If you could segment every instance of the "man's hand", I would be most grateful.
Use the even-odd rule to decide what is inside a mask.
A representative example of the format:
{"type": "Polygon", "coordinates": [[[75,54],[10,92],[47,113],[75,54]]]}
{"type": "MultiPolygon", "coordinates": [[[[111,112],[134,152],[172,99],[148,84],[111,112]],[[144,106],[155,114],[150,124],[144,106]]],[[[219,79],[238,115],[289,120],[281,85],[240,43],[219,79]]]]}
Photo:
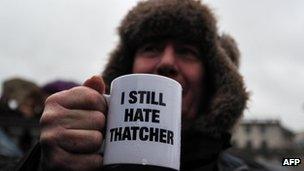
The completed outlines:
{"type": "Polygon", "coordinates": [[[102,133],[105,125],[105,115],[107,112],[107,107],[105,99],[102,95],[105,90],[105,85],[101,77],[95,76],[85,82],[83,86],[76,87],[69,90],[63,91],[50,96],[45,103],[45,108],[40,121],[41,131],[40,141],[42,148],[42,167],[47,170],[96,170],[102,168],[102,156],[98,154],[100,148],[104,137],[102,133]]]}

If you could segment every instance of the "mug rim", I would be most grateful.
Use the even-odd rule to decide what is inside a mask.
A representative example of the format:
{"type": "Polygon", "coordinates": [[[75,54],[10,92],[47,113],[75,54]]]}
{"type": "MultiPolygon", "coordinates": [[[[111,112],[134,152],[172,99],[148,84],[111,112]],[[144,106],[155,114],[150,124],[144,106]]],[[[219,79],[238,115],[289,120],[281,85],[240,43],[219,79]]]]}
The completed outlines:
{"type": "Polygon", "coordinates": [[[182,87],[180,83],[175,80],[171,78],[160,75],[154,74],[140,73],[137,73],[133,74],[128,74],[120,76],[114,79],[111,83],[111,88],[113,83],[119,79],[127,77],[138,76],[145,76],[152,77],[156,77],[160,78],[165,79],[167,80],[175,83],[182,89],[182,87]]]}

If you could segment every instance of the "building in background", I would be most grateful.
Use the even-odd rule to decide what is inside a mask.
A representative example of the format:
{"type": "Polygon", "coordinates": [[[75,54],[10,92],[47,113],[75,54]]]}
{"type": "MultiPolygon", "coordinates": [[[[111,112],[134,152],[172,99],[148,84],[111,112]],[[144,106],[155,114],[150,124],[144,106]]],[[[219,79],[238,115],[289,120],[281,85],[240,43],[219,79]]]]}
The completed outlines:
{"type": "Polygon", "coordinates": [[[304,132],[300,132],[296,134],[295,138],[295,142],[298,148],[303,148],[304,150],[304,132]]]}
{"type": "MultiPolygon", "coordinates": [[[[297,134],[283,126],[279,120],[243,120],[239,125],[234,131],[231,142],[233,147],[229,151],[234,154],[243,158],[252,159],[272,168],[275,167],[282,166],[282,162],[284,158],[304,158],[304,148],[303,144],[304,140],[304,134],[297,134]]],[[[294,170],[300,170],[304,169],[304,165],[302,164],[294,170]]]]}
{"type": "Polygon", "coordinates": [[[236,129],[232,138],[232,142],[235,147],[243,149],[264,150],[288,149],[293,148],[295,135],[292,131],[287,129],[288,128],[283,127],[279,120],[249,120],[247,121],[243,121],[237,129],[236,129]]]}

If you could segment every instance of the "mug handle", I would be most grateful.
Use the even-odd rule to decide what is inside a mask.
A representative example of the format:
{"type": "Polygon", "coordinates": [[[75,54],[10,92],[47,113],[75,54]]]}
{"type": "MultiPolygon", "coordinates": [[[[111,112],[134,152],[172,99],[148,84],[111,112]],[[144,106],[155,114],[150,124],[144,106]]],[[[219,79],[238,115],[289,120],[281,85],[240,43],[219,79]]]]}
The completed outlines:
{"type": "Polygon", "coordinates": [[[110,97],[112,97],[108,94],[103,94],[104,99],[105,98],[107,105],[108,107],[110,103],[110,97]]]}
{"type": "MultiPolygon", "coordinates": [[[[98,152],[99,154],[103,156],[103,155],[105,148],[105,140],[104,138],[102,144],[102,145],[98,152]]],[[[103,97],[105,98],[108,108],[110,104],[110,97],[112,97],[108,94],[103,94],[103,97]]],[[[105,138],[105,136],[103,137],[105,138]]]]}

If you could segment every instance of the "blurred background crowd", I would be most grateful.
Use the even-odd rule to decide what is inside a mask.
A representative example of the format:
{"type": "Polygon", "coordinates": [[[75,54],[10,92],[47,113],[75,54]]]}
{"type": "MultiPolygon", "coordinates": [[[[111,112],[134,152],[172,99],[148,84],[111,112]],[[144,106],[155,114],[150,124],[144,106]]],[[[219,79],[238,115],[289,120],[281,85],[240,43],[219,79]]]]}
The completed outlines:
{"type": "Polygon", "coordinates": [[[50,95],[63,90],[69,89],[80,84],[72,81],[68,81],[58,80],[39,86],[35,83],[21,78],[12,78],[3,82],[2,88],[2,92],[0,102],[0,164],[6,160],[15,159],[17,160],[33,147],[39,138],[40,131],[39,130],[39,120],[44,108],[44,102],[46,98],[50,95]]]}

